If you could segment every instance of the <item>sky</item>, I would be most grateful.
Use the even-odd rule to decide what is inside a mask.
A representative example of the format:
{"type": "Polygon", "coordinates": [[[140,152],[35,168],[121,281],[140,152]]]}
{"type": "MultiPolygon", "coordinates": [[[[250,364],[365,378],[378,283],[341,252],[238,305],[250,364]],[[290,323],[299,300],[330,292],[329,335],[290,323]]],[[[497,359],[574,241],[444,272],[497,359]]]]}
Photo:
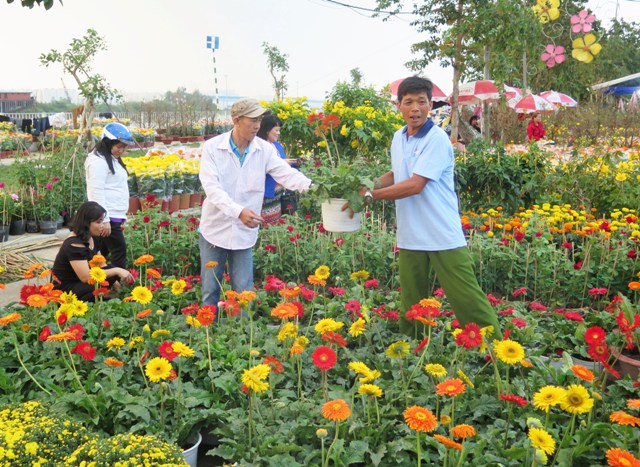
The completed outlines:
{"type": "MultiPolygon", "coordinates": [[[[44,88],[62,88],[77,89],[72,77],[63,73],[59,63],[44,68],[39,61],[39,55],[52,49],[65,51],[72,39],[82,37],[88,28],[94,28],[106,42],[108,49],[98,53],[93,63],[94,71],[103,75],[111,85],[126,96],[142,93],[162,93],[180,87],[212,95],[216,93],[215,76],[218,94],[269,99],[273,98],[273,84],[261,45],[266,42],[288,55],[287,96],[322,100],[338,81],[350,81],[350,69],[359,68],[366,83],[380,89],[388,83],[413,74],[404,65],[414,57],[409,47],[422,39],[410,24],[411,15],[401,15],[387,22],[371,17],[371,13],[346,8],[324,0],[84,0],[63,0],[63,6],[56,2],[51,10],[22,8],[17,0],[12,5],[0,0],[0,18],[3,32],[0,90],[32,91],[44,88]],[[207,35],[220,37],[220,48],[214,52],[206,48],[207,35]]],[[[606,22],[616,13],[627,21],[640,22],[640,2],[629,0],[589,0],[589,6],[598,18],[606,22]]],[[[421,72],[448,94],[452,88],[452,71],[433,64],[421,72]]],[[[375,6],[375,0],[343,0],[343,3],[369,8],[375,6]]]]}

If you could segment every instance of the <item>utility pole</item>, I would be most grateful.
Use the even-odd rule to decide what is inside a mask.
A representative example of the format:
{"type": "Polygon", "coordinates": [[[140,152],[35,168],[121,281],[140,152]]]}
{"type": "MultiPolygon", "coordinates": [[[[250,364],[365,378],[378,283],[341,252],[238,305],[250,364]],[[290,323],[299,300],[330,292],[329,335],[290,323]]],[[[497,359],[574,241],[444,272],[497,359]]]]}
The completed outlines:
{"type": "Polygon", "coordinates": [[[215,92],[216,112],[220,110],[219,99],[218,83],[217,76],[216,61],[215,50],[219,48],[219,36],[206,36],[206,47],[212,50],[213,67],[214,77],[215,92]]]}

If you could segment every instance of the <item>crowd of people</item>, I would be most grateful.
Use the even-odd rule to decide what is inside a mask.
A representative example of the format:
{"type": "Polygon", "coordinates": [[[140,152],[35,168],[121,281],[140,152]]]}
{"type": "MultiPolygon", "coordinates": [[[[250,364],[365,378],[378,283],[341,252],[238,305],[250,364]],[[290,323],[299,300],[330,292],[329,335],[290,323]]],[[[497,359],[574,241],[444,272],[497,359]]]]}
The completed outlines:
{"type": "MultiPolygon", "coordinates": [[[[397,107],[407,125],[395,132],[391,145],[391,170],[376,179],[372,190],[362,189],[360,194],[368,201],[394,200],[396,208],[401,307],[405,312],[429,294],[429,273],[434,271],[454,310],[461,325],[473,322],[481,326],[492,326],[498,336],[501,332],[495,313],[478,283],[461,225],[454,179],[454,153],[449,135],[432,121],[432,82],[413,75],[399,85],[397,107]]],[[[253,290],[253,250],[261,226],[278,221],[282,214],[295,212],[295,194],[309,189],[313,182],[297,169],[300,160],[288,158],[278,140],[282,123],[255,99],[245,98],[234,103],[231,109],[233,129],[204,142],[199,176],[206,195],[202,208],[199,230],[202,294],[202,305],[218,305],[224,271],[228,271],[232,289],[237,292],[253,290]]],[[[132,135],[124,125],[112,122],[104,127],[101,140],[88,155],[85,163],[88,201],[79,208],[71,223],[71,233],[64,242],[54,262],[55,287],[66,292],[72,292],[85,301],[95,301],[95,278],[91,268],[101,268],[104,273],[103,284],[109,289],[134,280],[126,265],[126,241],[122,230],[128,207],[127,169],[121,157],[127,147],[133,144],[132,135]]],[[[402,331],[411,335],[416,332],[415,321],[409,321],[403,316],[399,324],[402,331]]],[[[480,130],[479,119],[475,116],[468,122],[475,131],[480,130]]],[[[540,135],[540,130],[534,130],[534,137],[540,135]]],[[[103,292],[107,300],[112,292],[103,292]]]]}

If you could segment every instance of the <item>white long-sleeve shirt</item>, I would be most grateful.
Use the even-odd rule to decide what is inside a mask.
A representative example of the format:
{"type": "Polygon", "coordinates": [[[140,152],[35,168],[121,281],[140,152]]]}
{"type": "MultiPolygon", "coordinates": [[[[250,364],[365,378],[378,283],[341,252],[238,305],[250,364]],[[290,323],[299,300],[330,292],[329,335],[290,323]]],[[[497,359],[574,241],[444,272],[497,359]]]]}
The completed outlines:
{"type": "Polygon", "coordinates": [[[265,186],[265,175],[269,174],[279,183],[289,190],[306,191],[309,187],[312,181],[298,171],[290,167],[288,163],[279,157],[276,148],[270,143],[256,136],[250,143],[247,155],[242,166],[238,158],[233,152],[230,145],[231,131],[209,140],[204,144],[199,177],[206,194],[205,200],[203,204],[200,231],[204,238],[213,245],[230,250],[239,250],[253,247],[257,241],[259,228],[247,228],[238,217],[244,208],[248,208],[257,213],[261,211],[265,186]]]}
{"type": "Polygon", "coordinates": [[[129,192],[127,182],[128,175],[125,169],[114,158],[113,165],[115,173],[112,174],[104,157],[97,155],[94,151],[88,155],[85,161],[85,173],[87,189],[87,197],[89,201],[95,201],[107,210],[104,221],[108,221],[112,218],[126,219],[126,216],[129,204],[129,192]]]}

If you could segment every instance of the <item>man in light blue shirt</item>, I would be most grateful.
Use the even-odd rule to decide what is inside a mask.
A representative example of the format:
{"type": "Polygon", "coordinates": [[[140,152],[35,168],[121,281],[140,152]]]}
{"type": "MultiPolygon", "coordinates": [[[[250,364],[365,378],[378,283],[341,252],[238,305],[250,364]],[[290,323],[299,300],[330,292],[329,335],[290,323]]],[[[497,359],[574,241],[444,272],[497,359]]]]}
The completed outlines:
{"type": "MultiPolygon", "coordinates": [[[[432,269],[440,283],[461,326],[474,322],[481,327],[492,325],[498,337],[501,333],[496,313],[489,303],[477,280],[462,229],[454,180],[454,156],[452,146],[446,133],[432,122],[429,116],[431,108],[432,84],[429,80],[415,76],[403,80],[398,89],[398,107],[407,125],[396,132],[391,144],[392,170],[376,180],[373,191],[363,191],[364,197],[372,200],[383,199],[396,200],[397,242],[399,249],[399,270],[401,290],[401,308],[404,313],[422,299],[430,296],[429,276],[432,269]]],[[[400,322],[401,331],[413,335],[417,332],[415,322],[408,321],[402,312],[400,322]]]]}

